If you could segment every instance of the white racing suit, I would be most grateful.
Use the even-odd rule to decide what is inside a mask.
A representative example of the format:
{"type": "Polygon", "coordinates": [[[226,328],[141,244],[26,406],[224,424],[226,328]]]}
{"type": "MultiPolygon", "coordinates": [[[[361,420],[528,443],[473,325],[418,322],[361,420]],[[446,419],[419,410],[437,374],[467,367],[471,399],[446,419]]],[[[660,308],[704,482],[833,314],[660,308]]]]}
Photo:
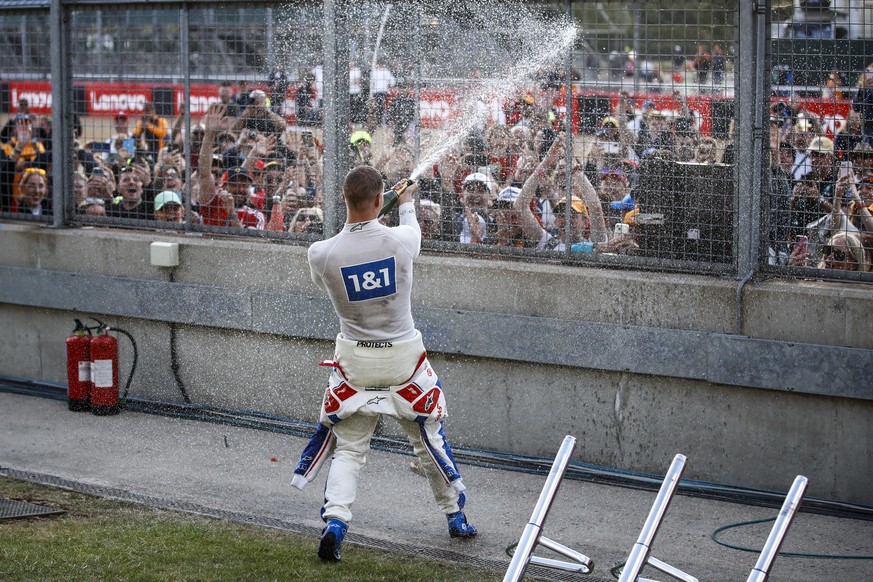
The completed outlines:
{"type": "Polygon", "coordinates": [[[333,456],[325,489],[325,504],[321,512],[324,519],[336,518],[348,523],[352,516],[350,508],[355,499],[358,475],[366,460],[366,454],[380,414],[394,417],[406,433],[426,475],[438,506],[447,514],[459,511],[464,505],[464,487],[450,448],[443,431],[443,420],[447,417],[446,402],[439,379],[428,361],[420,333],[416,330],[414,338],[403,341],[353,341],[337,336],[334,361],[322,361],[322,365],[333,367],[323,401],[318,428],[305,449],[297,466],[292,484],[301,489],[313,479],[328,457],[333,456]]]}

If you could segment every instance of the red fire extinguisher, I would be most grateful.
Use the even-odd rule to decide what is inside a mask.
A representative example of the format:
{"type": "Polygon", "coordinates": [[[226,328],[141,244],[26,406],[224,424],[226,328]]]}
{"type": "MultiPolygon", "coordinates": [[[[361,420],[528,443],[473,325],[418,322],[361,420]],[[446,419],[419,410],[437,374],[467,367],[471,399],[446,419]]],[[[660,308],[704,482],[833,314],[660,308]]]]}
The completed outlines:
{"type": "Polygon", "coordinates": [[[92,373],[92,383],[90,401],[92,412],[97,415],[112,415],[120,412],[119,395],[118,364],[118,344],[116,338],[108,334],[109,327],[101,321],[95,336],[91,338],[90,347],[90,353],[92,373]]]}
{"type": "Polygon", "coordinates": [[[68,401],[68,409],[72,411],[87,411],[89,407],[89,400],[91,392],[91,367],[90,348],[91,338],[90,331],[79,319],[75,319],[76,326],[71,335],[66,339],[67,355],[68,401]]]}

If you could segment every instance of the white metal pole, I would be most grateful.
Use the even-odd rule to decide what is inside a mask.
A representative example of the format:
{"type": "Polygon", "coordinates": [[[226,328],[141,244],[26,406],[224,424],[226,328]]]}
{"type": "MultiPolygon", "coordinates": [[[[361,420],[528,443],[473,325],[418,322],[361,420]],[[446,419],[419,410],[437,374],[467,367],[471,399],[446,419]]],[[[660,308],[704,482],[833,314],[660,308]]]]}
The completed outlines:
{"type": "Polygon", "coordinates": [[[671,500],[677,488],[683,472],[686,459],[685,455],[677,454],[674,458],[659,491],[648,517],[623,569],[619,582],[636,582],[642,569],[647,562],[652,544],[671,500]]]}
{"type": "Polygon", "coordinates": [[[803,499],[808,482],[806,477],[798,475],[795,479],[769,535],[765,545],[754,568],[747,579],[747,582],[765,582],[769,576],[769,572],[777,556],[785,536],[792,522],[793,518],[803,499]]]}
{"type": "Polygon", "coordinates": [[[528,564],[530,555],[537,543],[542,531],[542,525],[546,518],[568,464],[576,442],[575,437],[568,435],[564,438],[528,524],[525,528],[504,578],[504,582],[515,582],[521,579],[528,564]]]}

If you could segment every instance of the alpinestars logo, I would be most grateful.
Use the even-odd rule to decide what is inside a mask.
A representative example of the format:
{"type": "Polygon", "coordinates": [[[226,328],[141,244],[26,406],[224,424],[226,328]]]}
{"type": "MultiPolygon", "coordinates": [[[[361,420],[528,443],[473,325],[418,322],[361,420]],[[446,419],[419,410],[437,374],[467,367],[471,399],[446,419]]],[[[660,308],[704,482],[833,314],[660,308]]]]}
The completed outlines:
{"type": "Polygon", "coordinates": [[[363,222],[355,225],[351,227],[349,232],[354,232],[362,230],[368,223],[369,222],[363,222]]]}
{"type": "Polygon", "coordinates": [[[425,404],[424,408],[426,411],[430,411],[434,403],[434,392],[432,391],[428,393],[425,404]]]}
{"type": "Polygon", "coordinates": [[[367,401],[367,405],[377,405],[383,400],[387,399],[387,397],[381,396],[376,396],[367,401]]]}

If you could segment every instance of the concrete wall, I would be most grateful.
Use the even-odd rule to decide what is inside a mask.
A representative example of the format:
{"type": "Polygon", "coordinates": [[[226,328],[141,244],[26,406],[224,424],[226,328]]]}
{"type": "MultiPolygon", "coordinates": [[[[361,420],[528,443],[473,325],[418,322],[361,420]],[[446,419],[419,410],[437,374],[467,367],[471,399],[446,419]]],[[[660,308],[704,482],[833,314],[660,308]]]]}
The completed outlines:
{"type": "MultiPolygon", "coordinates": [[[[566,434],[577,436],[576,458],[591,463],[663,474],[675,452],[688,455],[688,478],[786,490],[797,473],[810,477],[810,494],[873,504],[873,379],[873,290],[869,285],[792,281],[751,282],[742,290],[742,333],[736,334],[736,280],[426,255],[418,263],[414,292],[416,320],[449,395],[449,435],[456,445],[551,457],[566,434]]],[[[337,324],[329,304],[309,280],[303,245],[87,228],[64,230],[5,224],[0,229],[0,315],[8,338],[0,343],[0,374],[65,383],[64,339],[73,327],[72,317],[92,314],[132,333],[138,342],[139,362],[131,393],[180,401],[170,364],[170,326],[175,326],[181,376],[194,402],[260,410],[315,421],[326,375],[316,362],[330,355],[337,324]],[[149,244],[157,239],[179,242],[181,263],[173,272],[149,263],[149,244]]],[[[126,339],[120,338],[123,380],[133,356],[126,339]]],[[[400,434],[390,421],[379,430],[400,434]]]]}

